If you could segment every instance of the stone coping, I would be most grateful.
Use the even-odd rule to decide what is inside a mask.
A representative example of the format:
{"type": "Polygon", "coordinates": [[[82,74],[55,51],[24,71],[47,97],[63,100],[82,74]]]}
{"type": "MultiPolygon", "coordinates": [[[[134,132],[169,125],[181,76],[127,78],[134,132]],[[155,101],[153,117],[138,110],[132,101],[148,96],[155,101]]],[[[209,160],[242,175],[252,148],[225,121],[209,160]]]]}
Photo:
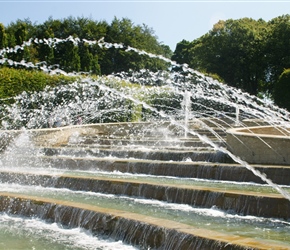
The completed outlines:
{"type": "Polygon", "coordinates": [[[253,126],[255,127],[237,128],[232,128],[227,130],[227,133],[235,134],[239,135],[250,136],[270,138],[281,138],[285,139],[290,140],[290,128],[284,128],[279,126],[275,127],[271,126],[253,126]]]}
{"type": "Polygon", "coordinates": [[[241,158],[251,164],[263,164],[286,165],[290,165],[290,130],[289,128],[269,126],[255,126],[257,127],[238,128],[234,128],[227,130],[227,146],[230,151],[241,158]]]}

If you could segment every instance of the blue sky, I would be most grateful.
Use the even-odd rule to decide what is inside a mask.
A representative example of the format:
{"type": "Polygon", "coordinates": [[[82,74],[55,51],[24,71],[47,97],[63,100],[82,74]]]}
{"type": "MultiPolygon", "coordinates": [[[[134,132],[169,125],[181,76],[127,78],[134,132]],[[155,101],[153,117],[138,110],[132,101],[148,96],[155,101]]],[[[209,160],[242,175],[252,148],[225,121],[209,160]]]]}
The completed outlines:
{"type": "Polygon", "coordinates": [[[102,1],[94,0],[73,1],[63,0],[32,0],[28,1],[22,0],[6,0],[0,0],[1,11],[0,22],[6,25],[19,19],[29,18],[32,22],[41,23],[48,19],[50,16],[56,19],[61,19],[69,16],[78,17],[87,17],[97,21],[106,20],[109,24],[115,16],[120,19],[124,17],[130,19],[135,24],[145,24],[154,30],[160,42],[170,46],[173,51],[177,43],[184,39],[191,41],[208,32],[217,21],[221,19],[225,20],[230,18],[235,19],[246,17],[257,19],[261,18],[267,21],[275,17],[285,14],[289,14],[290,6],[290,1],[257,1],[253,0],[243,1],[238,0],[230,1],[220,1],[216,0],[208,1],[173,0],[163,1],[149,0],[145,1],[141,0],[130,1],[114,0],[116,1],[106,0],[102,1]]]}

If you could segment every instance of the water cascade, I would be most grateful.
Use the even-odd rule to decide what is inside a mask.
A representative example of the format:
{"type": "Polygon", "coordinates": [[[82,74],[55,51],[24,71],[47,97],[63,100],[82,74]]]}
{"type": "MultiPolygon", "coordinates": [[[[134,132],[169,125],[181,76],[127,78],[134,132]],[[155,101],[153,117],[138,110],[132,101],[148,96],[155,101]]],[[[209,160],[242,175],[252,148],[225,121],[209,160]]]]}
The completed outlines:
{"type": "Polygon", "coordinates": [[[236,107],[236,126],[240,125],[239,124],[239,107],[236,107]]]}
{"type": "Polygon", "coordinates": [[[185,115],[184,120],[184,125],[186,129],[185,130],[185,138],[187,137],[188,121],[189,123],[190,108],[191,104],[190,99],[190,93],[189,91],[185,91],[184,95],[183,106],[183,110],[185,115]]]}
{"type": "Polygon", "coordinates": [[[45,63],[17,62],[8,59],[6,55],[38,43],[43,43],[52,47],[63,42],[72,42],[77,46],[81,39],[70,37],[66,39],[32,39],[22,45],[0,50],[0,63],[17,66],[39,69],[50,74],[61,74],[78,76],[75,82],[67,86],[59,86],[35,93],[24,93],[14,98],[13,103],[1,106],[0,156],[0,237],[3,248],[12,248],[24,244],[28,248],[69,249],[267,249],[290,249],[289,231],[290,227],[290,163],[285,152],[277,146],[282,142],[289,143],[289,113],[272,104],[209,78],[185,65],[180,65],[166,58],[120,44],[111,44],[104,41],[83,41],[90,45],[96,44],[105,49],[111,48],[134,52],[154,58],[165,60],[172,68],[177,67],[183,71],[167,71],[151,72],[145,69],[137,72],[121,72],[104,77],[93,77],[87,74],[68,73],[45,63]],[[258,153],[257,145],[268,149],[267,154],[276,156],[265,162],[266,156],[258,153]]]}

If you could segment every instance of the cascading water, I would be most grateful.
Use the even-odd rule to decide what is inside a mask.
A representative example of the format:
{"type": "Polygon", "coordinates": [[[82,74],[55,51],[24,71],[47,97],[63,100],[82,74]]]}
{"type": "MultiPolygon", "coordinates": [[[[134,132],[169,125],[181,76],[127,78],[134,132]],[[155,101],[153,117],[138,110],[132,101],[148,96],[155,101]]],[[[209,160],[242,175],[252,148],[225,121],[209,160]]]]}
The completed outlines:
{"type": "MultiPolygon", "coordinates": [[[[190,111],[191,102],[190,101],[190,93],[187,91],[185,91],[183,103],[183,108],[185,116],[184,119],[184,125],[187,130],[188,127],[188,122],[190,111]]],[[[185,129],[185,137],[187,137],[187,132],[185,129]]]]}
{"type": "MultiPolygon", "coordinates": [[[[81,175],[102,178],[102,185],[107,186],[105,180],[115,181],[124,179],[133,183],[136,179],[142,183],[137,192],[140,197],[146,197],[145,185],[156,185],[160,182],[173,186],[179,184],[189,188],[193,186],[212,186],[219,192],[225,189],[226,184],[230,190],[243,189],[244,184],[203,180],[165,177],[165,173],[161,176],[154,177],[153,168],[147,174],[109,173],[101,171],[101,166],[94,170],[82,168],[76,171],[66,169],[67,154],[73,155],[74,164],[81,165],[82,161],[89,165],[88,161],[97,155],[102,158],[98,162],[106,162],[106,168],[114,161],[122,162],[124,157],[131,159],[131,163],[136,169],[139,164],[155,165],[149,159],[162,156],[167,165],[174,161],[185,167],[196,162],[204,161],[208,163],[213,152],[219,152],[252,172],[267,184],[250,185],[247,181],[250,191],[259,189],[266,193],[278,191],[284,197],[289,200],[288,186],[281,186],[274,183],[261,172],[226,149],[223,134],[230,127],[240,126],[246,127],[242,119],[261,119],[274,126],[289,128],[288,112],[257,98],[225,85],[201,74],[185,65],[180,65],[165,58],[119,44],[110,44],[103,40],[95,41],[82,40],[89,45],[97,44],[104,49],[116,48],[147,55],[147,56],[164,60],[174,67],[182,68],[182,72],[151,72],[145,69],[138,72],[122,72],[106,77],[81,76],[75,73],[67,73],[49,66],[44,62],[35,65],[26,61],[17,62],[7,59],[4,54],[16,52],[34,43],[44,43],[51,47],[59,43],[68,41],[77,45],[81,40],[70,37],[66,39],[32,39],[21,46],[0,50],[0,63],[39,69],[50,74],[62,74],[80,77],[71,85],[45,89],[37,93],[24,93],[14,98],[14,104],[3,106],[1,121],[2,128],[1,145],[7,141],[5,134],[13,129],[23,129],[18,138],[2,153],[0,167],[3,173],[1,192],[17,193],[21,190],[20,194],[48,197],[52,199],[72,200],[90,205],[94,204],[115,209],[121,208],[147,216],[156,213],[158,218],[168,219],[178,214],[176,221],[181,222],[190,221],[190,225],[197,227],[205,224],[207,229],[218,229],[220,224],[226,224],[230,216],[234,218],[230,223],[240,236],[249,222],[257,221],[257,237],[263,239],[264,235],[263,230],[271,231],[270,240],[276,241],[279,234],[275,229],[279,226],[281,239],[289,248],[290,243],[286,240],[290,222],[283,220],[251,217],[228,214],[215,208],[214,197],[200,203],[211,211],[204,217],[199,216],[209,211],[193,207],[195,201],[186,205],[170,205],[178,202],[169,196],[171,189],[166,190],[168,197],[160,203],[157,198],[149,205],[147,200],[128,198],[128,184],[122,189],[120,183],[116,189],[121,190],[112,197],[102,198],[104,194],[88,190],[72,191],[78,188],[64,182],[62,188],[50,189],[57,185],[58,177],[64,174],[74,175],[81,179],[81,175]],[[106,129],[111,126],[109,138],[99,135],[98,139],[85,138],[77,129],[69,137],[71,145],[79,145],[76,153],[68,146],[63,149],[53,148],[39,149],[36,142],[35,149],[31,146],[35,142],[26,134],[35,129],[55,127],[67,128],[72,125],[81,128],[80,123],[87,124],[121,121],[147,122],[138,131],[133,127],[107,125],[106,129]],[[193,137],[197,137],[202,143],[204,152],[195,146],[188,148],[175,145],[183,145],[193,137]],[[16,186],[4,177],[6,172],[17,173],[15,179],[19,181],[20,186],[16,186]],[[114,145],[114,149],[101,147],[100,140],[115,144],[119,140],[120,145],[114,145]],[[49,154],[53,155],[53,160],[61,161],[64,167],[58,167],[50,161],[49,154]],[[84,146],[87,139],[98,145],[95,149],[84,146]],[[162,141],[164,139],[169,155],[164,156],[162,141]],[[123,133],[130,137],[127,142],[121,140],[123,133]],[[153,146],[149,148],[150,136],[153,136],[153,146]],[[147,142],[143,145],[137,143],[145,138],[147,142]],[[28,174],[27,178],[20,177],[22,172],[28,174]],[[144,210],[139,203],[148,205],[144,210]],[[25,147],[29,148],[28,152],[22,152],[25,147]],[[219,129],[219,134],[212,126],[219,129]],[[170,153],[170,146],[175,150],[170,153]],[[33,179],[33,186],[28,184],[33,179]],[[36,172],[42,177],[34,176],[36,172]],[[176,146],[180,150],[176,154],[176,146]],[[90,196],[100,196],[94,199],[90,196]],[[193,153],[196,149],[200,152],[193,153]]],[[[248,228],[248,238],[256,230],[248,228]]],[[[234,229],[230,227],[221,229],[224,233],[234,229]]],[[[104,128],[102,127],[93,132],[97,134],[104,128]]],[[[92,136],[91,132],[87,132],[88,136],[92,136]]],[[[152,192],[158,193],[160,188],[152,192]]],[[[3,214],[4,221],[7,214],[3,214]]],[[[105,189],[100,188],[102,193],[105,189]]]]}

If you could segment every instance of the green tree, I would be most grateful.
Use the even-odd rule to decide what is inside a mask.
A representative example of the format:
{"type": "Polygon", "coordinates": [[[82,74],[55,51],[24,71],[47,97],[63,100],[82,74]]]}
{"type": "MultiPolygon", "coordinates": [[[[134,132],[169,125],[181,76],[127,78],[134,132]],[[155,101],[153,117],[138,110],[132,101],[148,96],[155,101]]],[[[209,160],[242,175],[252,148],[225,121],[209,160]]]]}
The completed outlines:
{"type": "Polygon", "coordinates": [[[173,58],[182,63],[188,63],[191,67],[201,71],[216,74],[222,78],[228,84],[242,89],[252,94],[257,94],[264,81],[264,72],[265,66],[264,55],[265,45],[264,47],[265,38],[266,22],[261,19],[257,21],[249,18],[242,18],[244,19],[234,20],[230,19],[226,21],[220,21],[214,25],[213,29],[198,39],[188,44],[185,40],[178,44],[173,58]]]}
{"type": "Polygon", "coordinates": [[[91,52],[90,54],[89,47],[87,44],[82,43],[80,44],[79,45],[80,62],[81,64],[81,71],[88,72],[92,70],[93,56],[91,52]]]}
{"type": "Polygon", "coordinates": [[[170,50],[168,46],[167,47],[159,43],[156,36],[154,34],[152,29],[145,25],[142,26],[138,25],[134,25],[131,20],[124,18],[121,20],[115,18],[112,22],[105,37],[105,41],[112,43],[124,44],[125,49],[119,49],[111,48],[107,49],[105,54],[100,58],[101,71],[105,74],[109,74],[113,72],[128,71],[129,69],[136,70],[140,69],[145,68],[155,71],[167,68],[167,64],[161,60],[150,58],[144,55],[138,55],[138,53],[131,51],[124,51],[128,46],[132,47],[152,53],[156,54],[160,54],[166,56],[171,55],[170,50]]]}
{"type": "Polygon", "coordinates": [[[289,112],[290,110],[290,98],[289,100],[290,92],[290,69],[285,69],[280,76],[274,87],[274,90],[273,94],[274,100],[277,105],[283,108],[286,108],[289,112]]]}
{"type": "Polygon", "coordinates": [[[92,73],[96,74],[97,75],[101,75],[101,68],[99,63],[99,59],[97,55],[95,55],[94,57],[93,55],[92,66],[92,73]]]}
{"type": "Polygon", "coordinates": [[[29,20],[18,20],[7,27],[6,32],[6,42],[9,47],[20,45],[31,38],[37,38],[45,41],[49,38],[56,38],[65,39],[70,36],[79,38],[82,42],[76,45],[71,42],[62,42],[58,43],[53,46],[49,46],[45,43],[34,43],[28,47],[15,53],[10,53],[8,57],[16,62],[24,59],[35,63],[45,61],[49,65],[58,64],[60,68],[66,71],[90,71],[96,74],[111,74],[112,72],[127,71],[130,69],[137,70],[145,68],[155,71],[162,69],[166,69],[168,66],[164,61],[139,54],[135,52],[125,50],[130,46],[156,54],[160,54],[170,58],[172,53],[169,47],[159,42],[152,29],[145,25],[135,25],[128,19],[118,20],[116,17],[109,26],[105,21],[97,22],[87,18],[77,18],[69,17],[61,20],[50,18],[42,24],[32,25],[29,20]],[[100,40],[103,36],[107,42],[116,43],[121,43],[125,46],[123,49],[109,48],[102,48],[97,44],[90,44],[85,42],[85,39],[90,40],[100,40]]]}
{"type": "Polygon", "coordinates": [[[4,49],[2,48],[6,47],[6,34],[4,25],[1,23],[0,24],[0,49],[4,49]]]}
{"type": "MultiPolygon", "coordinates": [[[[42,24],[37,25],[34,38],[36,38],[40,40],[44,40],[50,38],[54,38],[54,29],[58,28],[60,24],[60,22],[54,22],[52,18],[50,17],[47,21],[42,24]]],[[[34,45],[37,51],[38,55],[38,61],[43,61],[50,65],[54,64],[54,51],[53,47],[50,46],[45,43],[38,43],[34,45]]]]}
{"type": "MultiPolygon", "coordinates": [[[[71,70],[91,71],[96,74],[100,74],[100,67],[98,64],[98,55],[102,55],[101,50],[98,45],[89,46],[82,42],[69,53],[72,44],[66,43],[57,45],[54,49],[45,44],[38,44],[39,61],[45,61],[50,65],[55,64],[59,64],[62,69],[71,70]],[[69,66],[69,60],[70,60],[75,65],[69,66]],[[77,51],[78,57],[76,54],[77,51]],[[64,57],[68,56],[68,58],[64,57]]],[[[47,21],[37,27],[36,37],[41,39],[56,38],[60,38],[64,39],[70,36],[77,37],[81,39],[98,40],[102,37],[105,36],[108,24],[105,22],[96,22],[87,18],[75,18],[71,17],[60,20],[50,17],[47,21]]]]}
{"type": "Polygon", "coordinates": [[[178,61],[179,63],[183,63],[188,62],[192,59],[190,58],[189,57],[190,54],[188,50],[189,48],[190,42],[185,40],[180,41],[182,42],[177,43],[176,48],[172,56],[172,60],[178,61]]]}
{"type": "Polygon", "coordinates": [[[269,33],[268,31],[266,54],[268,65],[266,72],[268,80],[268,88],[271,93],[274,87],[276,89],[275,85],[277,81],[280,81],[279,78],[282,73],[286,68],[290,68],[290,15],[284,15],[273,19],[269,21],[268,25],[269,27],[269,33]]]}
{"type": "MultiPolygon", "coordinates": [[[[24,42],[29,40],[29,38],[33,37],[35,33],[35,25],[33,25],[29,19],[24,19],[26,20],[17,20],[15,23],[13,22],[8,25],[6,29],[7,39],[6,39],[8,48],[9,47],[13,47],[17,45],[22,45],[24,42]]],[[[20,61],[24,59],[24,60],[29,61],[36,61],[36,52],[33,47],[25,47],[24,50],[20,50],[19,49],[17,53],[11,53],[7,56],[11,59],[15,61],[20,61]]]]}
{"type": "Polygon", "coordinates": [[[66,41],[68,42],[64,42],[57,44],[54,55],[55,55],[54,59],[55,63],[59,65],[61,69],[62,69],[67,72],[71,72],[75,71],[77,72],[80,70],[81,66],[79,52],[79,47],[75,45],[70,41],[66,41]]]}

